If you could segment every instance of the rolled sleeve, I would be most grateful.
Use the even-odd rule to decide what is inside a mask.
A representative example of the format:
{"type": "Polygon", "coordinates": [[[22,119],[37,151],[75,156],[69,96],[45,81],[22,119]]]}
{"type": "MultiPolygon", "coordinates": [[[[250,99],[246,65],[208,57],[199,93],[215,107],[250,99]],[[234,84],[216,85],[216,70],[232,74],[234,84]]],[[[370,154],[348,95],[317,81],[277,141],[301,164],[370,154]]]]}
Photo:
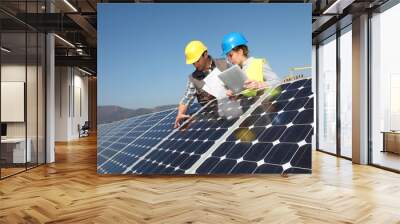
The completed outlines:
{"type": "Polygon", "coordinates": [[[196,94],[196,89],[193,83],[189,81],[188,80],[184,96],[183,97],[180,102],[180,104],[185,105],[187,106],[192,104],[195,98],[196,94]]]}
{"type": "Polygon", "coordinates": [[[266,86],[272,87],[270,86],[275,86],[280,83],[280,80],[275,72],[273,72],[271,66],[266,62],[267,63],[264,63],[263,70],[264,82],[268,85],[266,86]]]}

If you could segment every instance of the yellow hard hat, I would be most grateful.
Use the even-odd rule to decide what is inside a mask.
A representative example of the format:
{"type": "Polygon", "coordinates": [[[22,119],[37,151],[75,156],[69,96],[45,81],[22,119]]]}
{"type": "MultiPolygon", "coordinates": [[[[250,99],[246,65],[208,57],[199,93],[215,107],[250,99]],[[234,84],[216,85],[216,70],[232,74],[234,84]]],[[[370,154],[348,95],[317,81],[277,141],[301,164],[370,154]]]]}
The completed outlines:
{"type": "Polygon", "coordinates": [[[192,64],[198,60],[201,56],[207,49],[207,48],[202,42],[197,40],[193,40],[186,45],[185,50],[186,64],[192,64]]]}

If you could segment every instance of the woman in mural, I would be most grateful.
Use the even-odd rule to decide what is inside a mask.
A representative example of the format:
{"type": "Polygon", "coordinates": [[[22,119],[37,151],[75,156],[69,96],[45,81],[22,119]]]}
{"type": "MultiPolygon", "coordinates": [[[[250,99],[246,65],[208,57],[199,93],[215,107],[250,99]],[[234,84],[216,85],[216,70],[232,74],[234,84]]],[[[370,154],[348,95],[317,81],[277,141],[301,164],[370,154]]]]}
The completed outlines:
{"type": "MultiPolygon", "coordinates": [[[[250,96],[254,96],[257,89],[267,88],[267,87],[276,85],[279,81],[277,76],[272,70],[270,66],[264,58],[256,58],[249,55],[249,49],[247,45],[248,41],[241,33],[236,32],[232,32],[224,36],[221,45],[223,53],[227,58],[230,63],[234,65],[238,65],[247,75],[248,79],[245,83],[246,90],[242,92],[243,95],[250,96]]],[[[228,90],[227,95],[229,96],[233,95],[232,91],[228,90]]]]}

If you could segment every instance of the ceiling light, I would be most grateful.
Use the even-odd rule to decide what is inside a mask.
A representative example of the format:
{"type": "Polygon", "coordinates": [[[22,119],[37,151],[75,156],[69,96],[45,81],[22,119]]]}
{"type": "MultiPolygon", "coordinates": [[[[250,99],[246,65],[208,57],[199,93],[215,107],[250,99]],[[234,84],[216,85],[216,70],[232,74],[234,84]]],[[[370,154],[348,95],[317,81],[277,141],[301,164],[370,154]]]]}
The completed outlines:
{"type": "Polygon", "coordinates": [[[79,70],[84,73],[90,76],[92,76],[92,74],[87,71],[82,69],[78,67],[78,71],[79,70]]]}
{"type": "Polygon", "coordinates": [[[322,14],[326,15],[327,14],[342,14],[344,9],[353,3],[356,0],[336,0],[334,3],[325,10],[324,11],[322,14]]]}
{"type": "Polygon", "coordinates": [[[60,36],[56,34],[54,34],[55,36],[56,37],[68,45],[74,48],[75,48],[75,45],[74,45],[65,39],[60,36]]]}
{"type": "Polygon", "coordinates": [[[10,53],[12,51],[6,48],[2,47],[1,46],[1,51],[3,51],[7,53],[10,53]]]}
{"type": "Polygon", "coordinates": [[[64,0],[64,1],[74,12],[78,12],[78,10],[69,2],[67,1],[69,0],[64,0]]]}

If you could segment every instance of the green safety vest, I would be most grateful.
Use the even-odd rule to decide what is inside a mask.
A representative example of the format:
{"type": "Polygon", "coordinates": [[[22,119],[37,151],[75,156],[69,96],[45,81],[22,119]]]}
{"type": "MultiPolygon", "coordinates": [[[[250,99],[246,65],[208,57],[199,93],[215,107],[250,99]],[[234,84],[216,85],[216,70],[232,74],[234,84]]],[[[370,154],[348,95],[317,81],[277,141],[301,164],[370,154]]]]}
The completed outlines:
{"type": "MultiPolygon", "coordinates": [[[[264,63],[265,65],[266,61],[264,58],[254,58],[251,62],[247,68],[244,72],[245,72],[249,80],[253,80],[261,82],[264,82],[263,71],[264,63]]],[[[248,97],[252,96],[256,96],[257,92],[257,90],[248,89],[242,91],[241,94],[248,97]]]]}

